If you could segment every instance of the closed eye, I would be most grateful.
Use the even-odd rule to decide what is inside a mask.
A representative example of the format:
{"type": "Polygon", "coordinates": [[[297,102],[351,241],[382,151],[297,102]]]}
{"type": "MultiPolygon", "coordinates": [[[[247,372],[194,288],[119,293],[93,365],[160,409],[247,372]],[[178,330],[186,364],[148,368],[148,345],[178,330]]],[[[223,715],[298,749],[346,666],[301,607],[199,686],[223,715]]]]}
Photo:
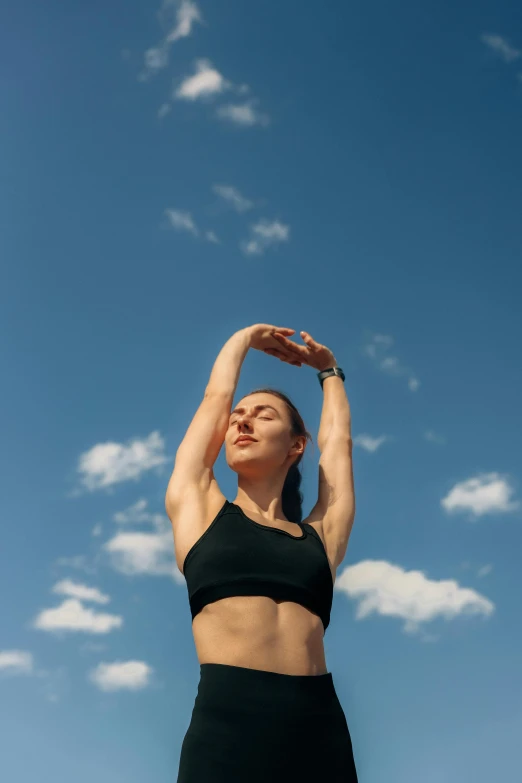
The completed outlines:
{"type": "MultiPolygon", "coordinates": [[[[274,420],[270,417],[258,417],[258,418],[266,420],[274,420]]],[[[234,421],[230,423],[230,426],[233,426],[236,422],[234,421]]]]}

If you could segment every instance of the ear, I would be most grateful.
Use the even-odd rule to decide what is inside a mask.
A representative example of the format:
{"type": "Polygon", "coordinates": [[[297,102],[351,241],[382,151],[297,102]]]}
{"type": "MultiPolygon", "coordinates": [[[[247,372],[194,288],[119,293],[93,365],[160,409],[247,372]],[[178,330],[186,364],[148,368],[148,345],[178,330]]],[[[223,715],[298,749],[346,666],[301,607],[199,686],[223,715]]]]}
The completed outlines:
{"type": "Polygon", "coordinates": [[[291,449],[293,457],[297,454],[303,454],[306,446],[306,436],[297,436],[291,449]]]}

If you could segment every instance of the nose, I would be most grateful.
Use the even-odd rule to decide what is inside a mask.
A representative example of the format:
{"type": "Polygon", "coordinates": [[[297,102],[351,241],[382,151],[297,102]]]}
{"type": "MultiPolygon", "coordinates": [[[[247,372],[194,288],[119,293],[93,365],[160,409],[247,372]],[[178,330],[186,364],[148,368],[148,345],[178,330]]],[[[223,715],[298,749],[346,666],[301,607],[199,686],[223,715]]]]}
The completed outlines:
{"type": "Polygon", "coordinates": [[[239,415],[236,421],[236,425],[238,430],[242,431],[246,429],[251,429],[252,427],[249,416],[245,413],[246,414],[239,415]]]}

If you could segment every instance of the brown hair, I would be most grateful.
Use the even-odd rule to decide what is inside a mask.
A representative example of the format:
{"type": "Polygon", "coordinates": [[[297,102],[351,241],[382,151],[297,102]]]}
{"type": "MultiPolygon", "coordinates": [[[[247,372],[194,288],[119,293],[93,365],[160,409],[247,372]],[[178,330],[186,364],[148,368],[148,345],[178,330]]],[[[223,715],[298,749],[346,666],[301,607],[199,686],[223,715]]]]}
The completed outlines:
{"type": "MultiPolygon", "coordinates": [[[[301,454],[296,459],[289,468],[284,484],[282,492],[282,503],[283,513],[289,521],[296,522],[302,522],[302,507],[303,495],[300,489],[302,479],[302,475],[298,466],[301,461],[303,455],[301,454]]],[[[276,396],[285,402],[291,421],[291,435],[306,436],[307,440],[313,442],[311,434],[307,431],[303,420],[299,412],[293,403],[287,395],[280,391],[272,388],[258,388],[248,394],[266,393],[276,396]]]]}

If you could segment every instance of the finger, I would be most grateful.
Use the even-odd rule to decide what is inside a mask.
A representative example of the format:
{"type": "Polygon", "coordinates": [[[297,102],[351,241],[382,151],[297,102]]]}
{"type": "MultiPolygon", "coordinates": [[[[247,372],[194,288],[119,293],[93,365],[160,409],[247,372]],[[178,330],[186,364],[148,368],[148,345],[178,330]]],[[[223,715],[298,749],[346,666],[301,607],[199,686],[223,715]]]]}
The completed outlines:
{"type": "Polygon", "coordinates": [[[272,336],[283,346],[297,355],[302,359],[304,359],[309,349],[305,346],[301,346],[289,340],[282,335],[276,333],[272,336]]]}
{"type": "Polygon", "coordinates": [[[290,339],[279,332],[275,332],[272,336],[276,339],[282,344],[289,348],[296,348],[297,344],[293,342],[290,339]]]}
{"type": "Polygon", "coordinates": [[[289,356],[289,355],[283,352],[276,349],[272,349],[268,348],[269,349],[263,349],[264,352],[272,356],[288,363],[301,366],[301,362],[293,356],[289,356]]]}
{"type": "Polygon", "coordinates": [[[310,334],[304,331],[301,331],[300,334],[303,340],[310,348],[315,349],[322,347],[312,338],[310,334]]]}

